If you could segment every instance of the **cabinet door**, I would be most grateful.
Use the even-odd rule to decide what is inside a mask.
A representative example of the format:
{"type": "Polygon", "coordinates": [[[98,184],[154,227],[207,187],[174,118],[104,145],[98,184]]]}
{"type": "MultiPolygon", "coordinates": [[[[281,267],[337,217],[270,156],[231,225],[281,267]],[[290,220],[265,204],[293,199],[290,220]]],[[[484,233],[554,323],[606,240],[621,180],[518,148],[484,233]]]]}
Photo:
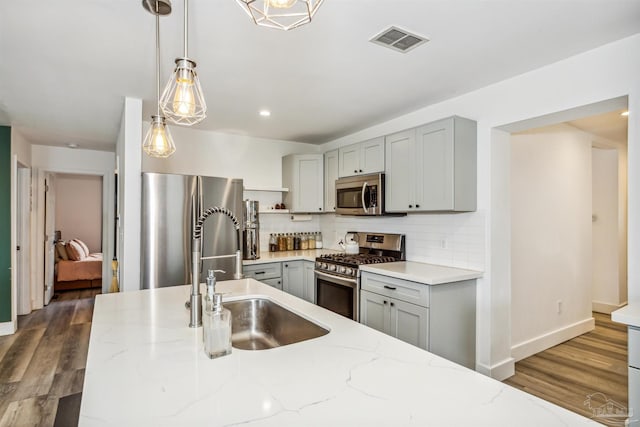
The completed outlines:
{"type": "Polygon", "coordinates": [[[338,150],[332,150],[324,154],[324,178],[325,182],[324,187],[324,208],[325,212],[335,212],[336,200],[335,181],[339,176],[339,171],[338,150]]]}
{"type": "Polygon", "coordinates": [[[384,137],[378,137],[361,143],[360,156],[360,168],[362,173],[368,173],[383,172],[385,167],[385,162],[384,137]]]}
{"type": "Polygon", "coordinates": [[[303,261],[291,261],[287,262],[283,262],[282,269],[282,279],[283,291],[298,297],[300,298],[304,298],[304,288],[305,290],[304,282],[303,261]]]}
{"type": "Polygon", "coordinates": [[[267,279],[261,280],[260,281],[277,289],[282,290],[282,279],[280,278],[275,278],[271,279],[267,279]]]}
{"type": "Polygon", "coordinates": [[[362,172],[360,162],[360,144],[354,144],[339,148],[339,177],[351,176],[356,175],[362,172]]]}
{"type": "Polygon", "coordinates": [[[321,157],[315,156],[311,158],[301,158],[299,161],[299,169],[298,180],[299,186],[297,187],[298,203],[294,210],[300,212],[323,212],[323,158],[321,157]]]}
{"type": "Polygon", "coordinates": [[[452,210],[454,206],[454,123],[452,118],[425,125],[417,129],[415,157],[416,167],[414,180],[416,185],[415,196],[415,203],[418,210],[452,210]]]}
{"type": "Polygon", "coordinates": [[[314,213],[323,212],[323,204],[324,195],[323,191],[324,183],[323,175],[324,171],[322,154],[305,154],[303,155],[290,155],[283,157],[282,164],[282,176],[283,186],[288,187],[289,191],[285,197],[287,207],[293,212],[309,212],[314,213]]]}
{"type": "Polygon", "coordinates": [[[410,130],[401,132],[385,137],[385,206],[386,211],[391,212],[406,212],[414,209],[413,194],[414,189],[413,166],[414,159],[412,153],[415,140],[415,130],[410,130]]]}
{"type": "Polygon", "coordinates": [[[394,299],[389,299],[390,311],[390,330],[389,334],[403,341],[414,345],[426,350],[428,350],[428,309],[424,307],[419,306],[394,299]]]}
{"type": "Polygon", "coordinates": [[[304,287],[303,298],[308,301],[315,304],[315,277],[314,273],[315,263],[311,261],[303,261],[304,277],[304,287]]]}
{"type": "Polygon", "coordinates": [[[364,324],[372,328],[387,334],[389,333],[389,299],[380,295],[366,291],[361,291],[360,300],[360,323],[364,324]]]}

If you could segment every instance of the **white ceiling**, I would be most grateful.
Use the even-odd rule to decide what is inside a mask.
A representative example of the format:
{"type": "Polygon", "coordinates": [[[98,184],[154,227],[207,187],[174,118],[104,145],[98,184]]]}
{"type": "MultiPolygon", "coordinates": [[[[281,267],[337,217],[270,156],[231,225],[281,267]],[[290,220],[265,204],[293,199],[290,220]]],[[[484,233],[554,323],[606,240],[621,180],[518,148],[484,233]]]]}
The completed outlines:
{"type": "MultiPolygon", "coordinates": [[[[208,118],[197,128],[268,138],[313,143],[325,142],[430,104],[450,98],[561,59],[640,32],[640,0],[325,0],[312,23],[287,33],[255,26],[234,0],[190,0],[190,57],[195,59],[209,109],[208,118]],[[404,55],[367,41],[391,24],[426,37],[431,41],[404,55]],[[265,107],[273,111],[270,118],[260,117],[257,112],[265,107]]],[[[32,143],[48,145],[80,144],[80,148],[114,150],[125,95],[143,99],[145,121],[155,109],[155,65],[154,17],[143,9],[140,0],[0,0],[0,123],[18,127],[32,143]]],[[[182,56],[182,0],[173,0],[173,14],[161,19],[163,85],[172,70],[174,57],[182,56]]]]}

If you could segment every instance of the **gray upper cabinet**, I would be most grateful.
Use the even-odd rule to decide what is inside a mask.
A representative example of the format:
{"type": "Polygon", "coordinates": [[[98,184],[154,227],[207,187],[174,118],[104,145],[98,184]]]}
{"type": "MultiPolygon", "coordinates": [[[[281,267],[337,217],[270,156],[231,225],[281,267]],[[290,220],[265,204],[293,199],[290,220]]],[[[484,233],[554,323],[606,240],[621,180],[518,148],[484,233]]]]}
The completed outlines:
{"type": "Polygon", "coordinates": [[[325,153],[324,156],[324,208],[325,212],[335,212],[336,201],[335,182],[339,175],[338,172],[338,150],[337,149],[325,153]]]}
{"type": "Polygon", "coordinates": [[[339,148],[339,160],[338,158],[339,169],[338,176],[343,177],[380,172],[384,171],[385,163],[384,154],[384,137],[380,137],[339,148]]]}
{"type": "Polygon", "coordinates": [[[454,116],[415,128],[389,135],[385,139],[386,173],[386,190],[385,194],[386,208],[387,212],[472,211],[476,210],[476,148],[477,130],[475,121],[454,116]]]}
{"type": "Polygon", "coordinates": [[[323,162],[324,158],[322,154],[295,154],[282,157],[282,186],[290,188],[285,197],[286,208],[293,212],[318,213],[324,212],[324,198],[323,185],[324,181],[323,176],[324,171],[323,162]]]}

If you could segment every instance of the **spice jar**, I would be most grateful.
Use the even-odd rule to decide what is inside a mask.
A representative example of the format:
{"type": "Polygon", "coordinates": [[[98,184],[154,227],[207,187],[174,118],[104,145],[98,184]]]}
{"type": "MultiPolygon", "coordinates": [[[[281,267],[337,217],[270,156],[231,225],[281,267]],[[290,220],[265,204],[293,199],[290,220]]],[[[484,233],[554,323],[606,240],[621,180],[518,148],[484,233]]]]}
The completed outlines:
{"type": "Polygon", "coordinates": [[[315,249],[316,246],[315,235],[314,233],[307,233],[309,234],[308,239],[308,249],[315,249]]]}

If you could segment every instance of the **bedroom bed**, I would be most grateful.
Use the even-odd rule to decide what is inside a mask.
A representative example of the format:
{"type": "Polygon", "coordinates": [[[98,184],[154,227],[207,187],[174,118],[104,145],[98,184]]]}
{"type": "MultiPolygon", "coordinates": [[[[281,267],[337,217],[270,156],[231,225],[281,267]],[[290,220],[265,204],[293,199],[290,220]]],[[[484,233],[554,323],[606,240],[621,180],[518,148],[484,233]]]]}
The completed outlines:
{"type": "Polygon", "coordinates": [[[56,243],[56,257],[54,287],[54,291],[89,288],[98,288],[102,287],[102,271],[103,253],[90,253],[86,245],[78,239],[74,239],[69,241],[56,243]]]}

